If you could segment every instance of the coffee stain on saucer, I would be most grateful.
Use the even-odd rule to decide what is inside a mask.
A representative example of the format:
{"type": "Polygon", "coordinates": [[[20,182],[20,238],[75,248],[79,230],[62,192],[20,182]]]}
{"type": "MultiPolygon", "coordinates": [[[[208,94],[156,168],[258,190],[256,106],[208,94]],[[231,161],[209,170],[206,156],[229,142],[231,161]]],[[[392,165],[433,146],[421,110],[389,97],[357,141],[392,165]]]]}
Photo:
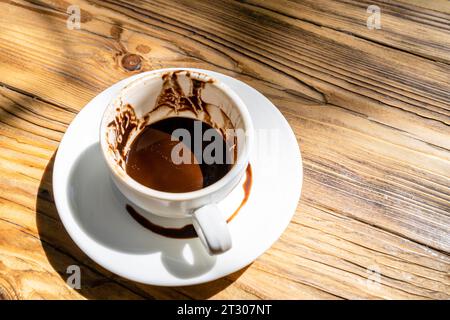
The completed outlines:
{"type": "Polygon", "coordinates": [[[193,225],[191,224],[186,225],[180,228],[170,228],[161,226],[153,223],[149,220],[137,212],[131,205],[127,204],[126,209],[132,218],[142,226],[147,229],[155,233],[166,237],[178,239],[185,239],[194,238],[198,236],[195,230],[193,225]]]}

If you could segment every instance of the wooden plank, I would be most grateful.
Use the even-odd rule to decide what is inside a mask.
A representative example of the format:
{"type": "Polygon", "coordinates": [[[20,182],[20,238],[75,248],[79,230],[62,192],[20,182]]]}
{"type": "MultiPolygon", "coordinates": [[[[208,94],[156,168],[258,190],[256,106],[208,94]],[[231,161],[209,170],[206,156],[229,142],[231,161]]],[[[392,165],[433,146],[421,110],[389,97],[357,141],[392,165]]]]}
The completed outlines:
{"type": "Polygon", "coordinates": [[[450,114],[446,102],[449,98],[450,66],[440,64],[396,50],[358,39],[344,33],[326,29],[252,6],[232,3],[224,3],[210,8],[206,3],[196,2],[189,7],[185,4],[139,3],[141,7],[133,7],[130,3],[102,2],[108,9],[79,2],[89,17],[97,17],[82,24],[82,30],[66,30],[65,25],[64,4],[54,10],[27,5],[25,10],[14,6],[14,21],[4,21],[11,26],[16,21],[26,25],[30,13],[37,11],[42,15],[48,11],[56,15],[48,17],[43,24],[33,25],[34,43],[45,37],[48,27],[54,32],[54,53],[35,45],[32,56],[29,50],[20,50],[19,43],[23,37],[12,29],[4,33],[4,41],[9,49],[2,67],[11,77],[5,77],[10,85],[17,88],[22,87],[44,99],[55,100],[58,81],[67,83],[64,101],[56,101],[62,105],[84,105],[95,93],[128,74],[119,61],[127,54],[142,54],[136,49],[144,43],[158,42],[155,49],[143,55],[142,71],[165,66],[188,65],[213,68],[248,81],[260,88],[281,88],[287,93],[348,108],[382,124],[395,127],[428,143],[449,149],[449,142],[446,138],[450,114]],[[38,68],[39,83],[30,83],[26,72],[38,68]],[[212,21],[202,18],[201,15],[221,17],[212,21]],[[81,47],[90,48],[91,54],[82,54],[81,47]],[[189,23],[196,26],[194,33],[189,29],[189,23]],[[378,108],[381,102],[389,108],[378,108]],[[94,65],[96,76],[91,75],[94,65]],[[109,13],[114,21],[104,15],[109,13]],[[57,75],[50,70],[59,70],[57,75]],[[204,56],[197,56],[200,50],[204,56]],[[32,61],[33,65],[23,65],[32,61]]]}
{"type": "Polygon", "coordinates": [[[283,0],[274,2],[258,0],[244,1],[253,6],[264,8],[282,15],[314,24],[321,27],[343,32],[367,41],[373,42],[411,54],[448,64],[450,60],[450,40],[448,36],[450,31],[449,21],[450,17],[450,5],[448,1],[363,1],[349,0],[335,1],[331,0],[323,1],[308,0],[299,2],[287,1],[283,0]],[[367,19],[371,14],[366,9],[371,5],[376,5],[380,9],[381,17],[381,29],[372,30],[367,27],[367,19]]]}

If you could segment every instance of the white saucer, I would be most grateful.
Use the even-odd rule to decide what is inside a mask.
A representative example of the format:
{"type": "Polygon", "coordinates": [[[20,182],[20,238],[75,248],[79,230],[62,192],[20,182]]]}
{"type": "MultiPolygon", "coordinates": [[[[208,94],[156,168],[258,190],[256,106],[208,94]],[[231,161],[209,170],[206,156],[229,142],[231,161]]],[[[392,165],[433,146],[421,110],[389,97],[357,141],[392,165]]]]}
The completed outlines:
{"type": "MultiPolygon", "coordinates": [[[[71,124],[63,137],[56,156],[53,173],[53,187],[55,202],[61,219],[71,238],[95,262],[114,273],[135,281],[153,285],[172,286],[192,285],[214,280],[234,272],[248,265],[269,248],[281,235],[290,221],[296,209],[300,195],[303,175],[301,157],[295,136],[284,117],[270,101],[254,89],[238,80],[212,71],[191,69],[208,74],[222,81],[234,89],[247,105],[255,127],[256,142],[250,162],[252,167],[253,182],[248,200],[229,225],[233,243],[232,249],[224,254],[212,257],[205,252],[198,239],[174,239],[155,234],[139,225],[125,210],[126,200],[114,188],[103,160],[99,144],[99,127],[102,114],[108,103],[124,85],[146,73],[136,75],[121,81],[102,92],[84,107],[71,124]]],[[[239,204],[243,196],[243,190],[239,186],[220,205],[225,212],[231,213],[239,204]]],[[[153,223],[166,224],[160,218],[153,223]]],[[[182,225],[190,221],[175,221],[182,225]]]]}

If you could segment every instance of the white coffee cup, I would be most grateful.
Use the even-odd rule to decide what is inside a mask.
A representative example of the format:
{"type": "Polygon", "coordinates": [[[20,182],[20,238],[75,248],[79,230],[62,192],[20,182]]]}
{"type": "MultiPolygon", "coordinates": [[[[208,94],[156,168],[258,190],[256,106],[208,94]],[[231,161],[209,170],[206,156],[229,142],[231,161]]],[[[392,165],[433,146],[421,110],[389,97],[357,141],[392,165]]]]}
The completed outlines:
{"type": "Polygon", "coordinates": [[[100,129],[100,139],[102,151],[113,180],[116,186],[129,201],[146,212],[161,216],[175,219],[191,217],[196,231],[201,241],[210,254],[219,254],[231,249],[232,242],[226,219],[219,210],[216,204],[227,196],[236,186],[244,174],[248,164],[253,138],[253,125],[246,106],[236,93],[223,83],[204,74],[186,70],[178,70],[153,73],[142,77],[134,81],[122,89],[118,96],[108,105],[103,116],[100,129]],[[179,116],[203,120],[207,118],[218,128],[240,130],[245,133],[237,142],[236,158],[233,165],[223,178],[204,188],[192,192],[178,193],[162,192],[145,186],[136,181],[127,174],[124,168],[123,154],[127,151],[132,141],[146,125],[174,116],[179,116]],[[168,83],[178,84],[182,94],[189,96],[192,92],[194,83],[202,82],[204,87],[198,91],[202,100],[206,103],[203,110],[178,110],[167,105],[162,106],[157,104],[158,98],[162,89],[167,87],[168,83]],[[130,131],[124,130],[124,126],[129,126],[131,120],[138,122],[138,127],[130,131]],[[135,119],[127,118],[125,110],[133,109],[135,119]],[[123,136],[125,131],[130,133],[128,137],[123,136]]]}

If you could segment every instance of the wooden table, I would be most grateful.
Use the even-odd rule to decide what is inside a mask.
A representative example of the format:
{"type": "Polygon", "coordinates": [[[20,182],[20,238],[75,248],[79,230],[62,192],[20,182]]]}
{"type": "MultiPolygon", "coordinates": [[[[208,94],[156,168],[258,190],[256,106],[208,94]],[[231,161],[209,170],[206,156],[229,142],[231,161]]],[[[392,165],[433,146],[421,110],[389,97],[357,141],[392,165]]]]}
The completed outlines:
{"type": "Polygon", "coordinates": [[[0,0],[0,298],[10,299],[185,298],[219,298],[356,299],[450,298],[450,3],[444,0],[360,1],[305,0],[296,2],[251,0],[239,2],[205,1],[128,1],[0,0]],[[165,67],[196,67],[214,70],[238,78],[261,91],[278,107],[295,131],[303,155],[304,175],[303,192],[294,218],[282,237],[265,254],[244,270],[208,284],[189,287],[165,288],[138,284],[114,275],[100,267],[79,250],[63,227],[53,203],[51,178],[54,153],[68,125],[85,104],[108,86],[133,74],[165,67]],[[66,283],[68,265],[80,265],[82,274],[81,290],[71,289],[66,283]],[[68,8],[73,3],[81,9],[80,29],[67,27],[68,8]],[[367,18],[374,27],[376,12],[366,10],[373,3],[381,9],[381,29],[367,27],[367,18]]]}

